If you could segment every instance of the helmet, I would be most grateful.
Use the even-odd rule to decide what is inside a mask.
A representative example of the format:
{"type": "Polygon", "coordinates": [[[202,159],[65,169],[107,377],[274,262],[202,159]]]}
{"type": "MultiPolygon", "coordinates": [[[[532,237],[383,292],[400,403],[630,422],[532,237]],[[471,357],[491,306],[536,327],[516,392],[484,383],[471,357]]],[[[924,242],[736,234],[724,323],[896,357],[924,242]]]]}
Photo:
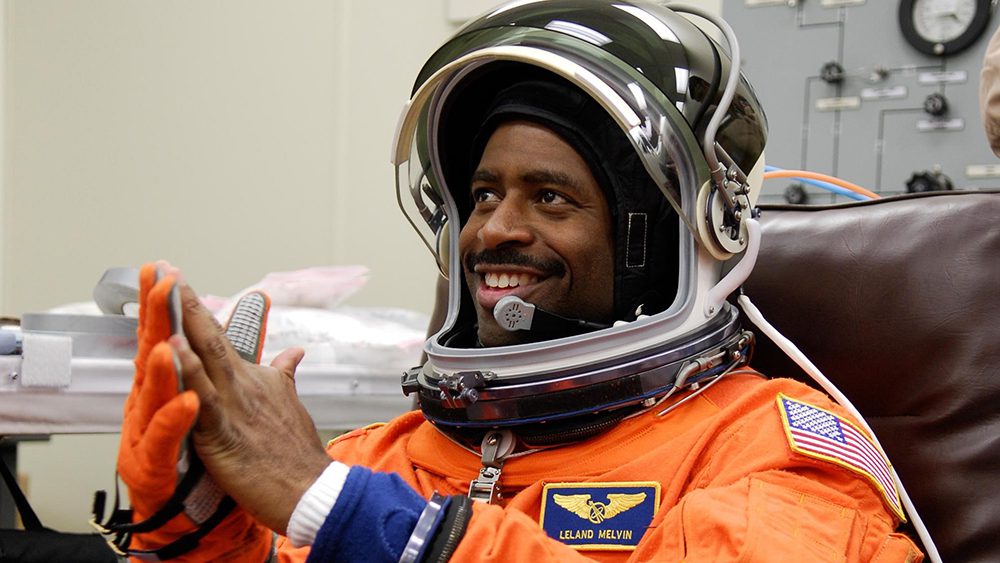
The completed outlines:
{"type": "Polygon", "coordinates": [[[740,328],[738,311],[725,300],[750,271],[753,256],[723,280],[724,262],[755,243],[749,226],[762,180],[766,121],[753,90],[731,61],[740,59],[730,29],[722,24],[734,57],[685,17],[657,3],[634,0],[519,1],[507,3],[466,25],[432,55],[419,74],[397,129],[393,150],[399,204],[449,279],[448,311],[442,329],[425,343],[427,362],[403,376],[404,393],[417,393],[426,419],[448,433],[475,443],[488,428],[511,428],[528,444],[555,443],[596,433],[681,387],[718,376],[747,358],[753,336],[740,328]],[[585,159],[604,190],[615,226],[614,326],[557,318],[518,300],[499,304],[495,314],[514,327],[550,320],[545,338],[504,347],[478,347],[468,335],[475,330],[476,314],[462,275],[447,275],[461,270],[458,235],[470,211],[466,202],[469,182],[487,133],[507,114],[538,120],[568,141],[585,159]]]}

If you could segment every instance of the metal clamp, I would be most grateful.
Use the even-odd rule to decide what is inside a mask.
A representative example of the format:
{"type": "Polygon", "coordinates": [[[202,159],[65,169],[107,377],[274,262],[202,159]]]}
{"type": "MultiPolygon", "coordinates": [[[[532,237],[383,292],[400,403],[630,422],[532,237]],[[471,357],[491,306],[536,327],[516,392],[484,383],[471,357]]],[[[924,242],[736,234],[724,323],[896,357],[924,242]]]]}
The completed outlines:
{"type": "Polygon", "coordinates": [[[499,430],[487,433],[483,440],[481,448],[482,452],[482,466],[479,476],[470,482],[468,497],[474,500],[491,504],[502,497],[499,481],[504,460],[514,451],[515,441],[512,433],[508,430],[499,430]]]}
{"type": "Polygon", "coordinates": [[[440,397],[445,406],[449,408],[463,408],[468,405],[476,402],[479,398],[479,389],[485,386],[486,382],[495,378],[495,374],[491,372],[470,371],[472,372],[460,372],[445,377],[437,382],[440,390],[440,397]]]}
{"type": "Polygon", "coordinates": [[[715,150],[720,162],[719,168],[712,173],[715,187],[722,197],[722,201],[727,211],[738,224],[741,220],[742,210],[749,208],[749,201],[747,197],[749,193],[749,183],[746,175],[720,144],[716,143],[715,150]]]}
{"type": "Polygon", "coordinates": [[[418,392],[420,389],[420,385],[418,377],[424,366],[416,366],[418,367],[411,368],[405,371],[401,378],[401,385],[404,396],[408,396],[412,393],[418,392]]]}

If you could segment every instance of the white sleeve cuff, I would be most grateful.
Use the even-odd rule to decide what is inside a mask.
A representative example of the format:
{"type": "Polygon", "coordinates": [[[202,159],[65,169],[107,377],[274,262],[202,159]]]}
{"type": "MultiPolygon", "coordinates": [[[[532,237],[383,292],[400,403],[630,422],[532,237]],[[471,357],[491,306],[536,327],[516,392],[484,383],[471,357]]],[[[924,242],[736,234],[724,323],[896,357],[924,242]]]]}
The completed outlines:
{"type": "Polygon", "coordinates": [[[301,547],[312,544],[318,531],[335,504],[349,473],[349,466],[334,460],[301,497],[289,520],[287,531],[287,537],[295,547],[301,547]]]}

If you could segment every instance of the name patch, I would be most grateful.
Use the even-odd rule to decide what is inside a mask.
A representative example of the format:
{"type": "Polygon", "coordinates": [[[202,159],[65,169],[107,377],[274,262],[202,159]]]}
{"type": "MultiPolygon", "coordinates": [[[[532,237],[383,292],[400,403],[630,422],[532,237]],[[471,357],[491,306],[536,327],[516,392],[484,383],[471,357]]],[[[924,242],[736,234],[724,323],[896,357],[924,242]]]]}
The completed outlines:
{"type": "Polygon", "coordinates": [[[627,482],[589,483],[551,483],[544,486],[540,517],[540,523],[548,535],[578,550],[634,550],[650,525],[660,501],[660,484],[656,482],[627,482]]]}

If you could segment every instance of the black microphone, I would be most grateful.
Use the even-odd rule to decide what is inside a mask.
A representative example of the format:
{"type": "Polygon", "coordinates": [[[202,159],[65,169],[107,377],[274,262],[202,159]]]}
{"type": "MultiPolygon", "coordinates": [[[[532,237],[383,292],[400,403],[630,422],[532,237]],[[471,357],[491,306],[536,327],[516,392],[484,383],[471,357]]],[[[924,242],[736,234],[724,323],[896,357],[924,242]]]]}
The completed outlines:
{"type": "Polygon", "coordinates": [[[597,323],[580,319],[573,319],[561,316],[544,310],[513,295],[509,295],[500,299],[494,307],[493,315],[500,326],[506,330],[513,332],[520,330],[539,332],[559,332],[577,334],[601,329],[610,328],[610,324],[597,323]]]}

